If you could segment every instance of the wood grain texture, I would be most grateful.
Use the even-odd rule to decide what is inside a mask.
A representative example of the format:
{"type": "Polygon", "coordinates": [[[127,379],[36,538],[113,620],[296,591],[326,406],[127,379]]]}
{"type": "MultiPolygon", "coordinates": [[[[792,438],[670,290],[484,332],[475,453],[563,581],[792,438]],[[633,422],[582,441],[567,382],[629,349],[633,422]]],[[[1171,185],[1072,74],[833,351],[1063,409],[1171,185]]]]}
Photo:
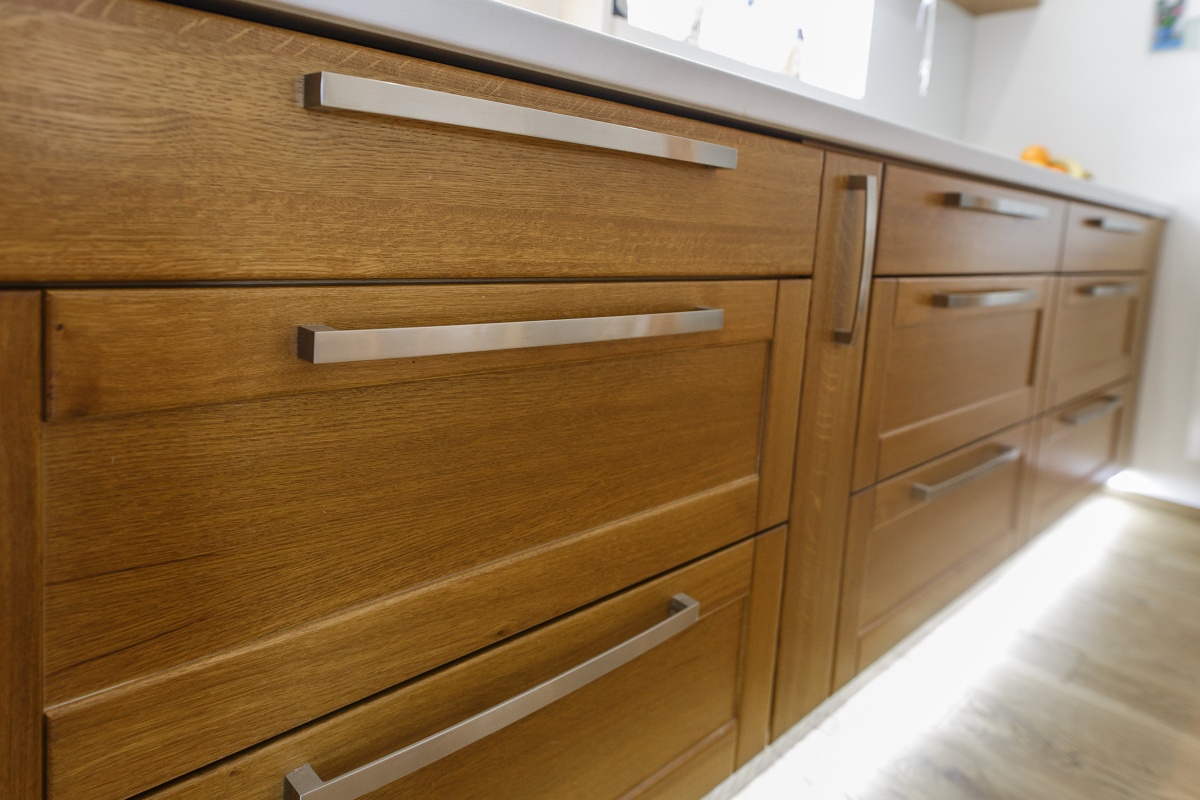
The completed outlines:
{"type": "Polygon", "coordinates": [[[778,738],[829,695],[836,633],[843,546],[867,318],[858,318],[850,345],[835,342],[832,330],[848,326],[857,300],[863,248],[863,192],[849,190],[849,175],[882,175],[881,163],[831,152],[827,157],[807,345],[791,509],[772,723],[772,738],[778,738]]]}
{"type": "Polygon", "coordinates": [[[0,797],[34,799],[42,796],[42,640],[41,513],[41,292],[0,292],[0,797]]]}
{"type": "Polygon", "coordinates": [[[50,787],[53,798],[119,797],[154,785],[754,532],[767,346],[752,343],[526,370],[134,415],[65,420],[47,427],[47,657],[50,787]]]}
{"type": "Polygon", "coordinates": [[[702,792],[731,772],[742,642],[753,569],[753,543],[744,543],[577,613],[218,764],[149,796],[156,800],[278,800],[283,775],[308,762],[325,780],[353,769],[481,711],[557,674],[663,620],[673,594],[685,592],[701,603],[701,622],[627,665],[518,722],[387,787],[371,798],[568,798],[695,798],[671,788],[671,771],[699,771],[704,779],[680,774],[684,785],[702,792]]]}
{"type": "Polygon", "coordinates": [[[1048,337],[1045,333],[1049,308],[1051,279],[1042,277],[895,279],[895,302],[889,319],[881,308],[879,326],[871,327],[859,425],[859,442],[855,466],[856,488],[862,488],[1036,414],[1048,337]],[[954,308],[934,307],[932,298],[938,292],[974,293],[1030,289],[1038,294],[1035,300],[1015,306],[954,308]]]}
{"type": "MultiPolygon", "coordinates": [[[[657,352],[772,340],[776,301],[776,281],[729,282],[493,285],[129,290],[55,290],[47,293],[47,414],[52,419],[202,405],[284,395],[411,382],[442,377],[501,372],[657,352]],[[725,321],[721,331],[632,340],[315,366],[296,356],[296,325],[320,323],[341,329],[409,327],[688,311],[700,306],[724,309],[725,321]]],[[[797,344],[789,323],[780,324],[783,350],[792,353],[797,344]]],[[[786,396],[793,356],[781,360],[781,393],[786,396]]]]}
{"type": "Polygon", "coordinates": [[[1163,221],[1113,209],[1076,202],[1072,202],[1068,211],[1062,268],[1064,272],[1125,272],[1148,271],[1154,268],[1164,225],[1163,221]],[[1102,218],[1109,219],[1121,224],[1140,226],[1144,229],[1136,234],[1104,230],[1096,225],[1095,221],[1102,218]]]}
{"type": "Polygon", "coordinates": [[[1032,446],[1030,426],[1023,425],[882,483],[854,498],[848,537],[835,685],[843,684],[931,616],[1017,548],[1021,536],[1023,476],[1032,446]],[[938,484],[964,472],[1001,447],[1019,447],[1022,457],[933,500],[918,500],[912,492],[915,483],[938,484]]]}
{"type": "Polygon", "coordinates": [[[792,280],[779,282],[777,305],[774,316],[775,328],[772,339],[760,469],[760,492],[757,528],[761,530],[787,521],[790,503],[805,347],[805,329],[808,317],[811,281],[792,280]]]}
{"type": "Polygon", "coordinates": [[[875,274],[890,276],[1057,272],[1066,203],[1059,199],[913,168],[888,164],[884,186],[875,274]],[[964,193],[1009,199],[1041,206],[1048,211],[1045,219],[1027,219],[947,206],[946,194],[964,193]]]}
{"type": "Polygon", "coordinates": [[[811,268],[822,154],[799,144],[156,2],[127,0],[96,4],[63,0],[8,0],[0,30],[0,166],[10,186],[0,204],[0,281],[417,278],[510,278],[653,276],[794,276],[811,268]],[[299,103],[298,80],[319,69],[378,79],[701,139],[739,148],[738,169],[724,170],[574,145],[358,113],[305,110],[299,103]]]}
{"type": "Polygon", "coordinates": [[[1132,387],[1126,383],[1106,388],[1097,394],[1049,413],[1042,417],[1032,496],[1032,532],[1036,534],[1072,508],[1085,496],[1100,486],[1122,463],[1122,439],[1132,411],[1129,405],[1132,395],[1132,387]],[[1112,399],[1122,403],[1103,415],[1078,424],[1070,422],[1071,415],[1105,407],[1112,399]]]}
{"type": "Polygon", "coordinates": [[[1145,277],[1139,274],[1108,274],[1067,276],[1057,279],[1060,283],[1051,345],[1045,367],[1047,374],[1045,379],[1046,409],[1073,401],[1105,385],[1128,378],[1135,371],[1137,358],[1141,352],[1147,300],[1145,277]],[[1085,293],[1089,288],[1110,286],[1133,287],[1134,294],[1112,297],[1093,297],[1085,293]]]}
{"type": "Polygon", "coordinates": [[[739,730],[736,764],[738,769],[764,749],[770,741],[772,697],[776,660],[780,605],[787,538],[786,526],[782,526],[755,537],[754,569],[751,593],[748,601],[745,637],[742,647],[743,657],[743,671],[739,693],[739,730]]]}

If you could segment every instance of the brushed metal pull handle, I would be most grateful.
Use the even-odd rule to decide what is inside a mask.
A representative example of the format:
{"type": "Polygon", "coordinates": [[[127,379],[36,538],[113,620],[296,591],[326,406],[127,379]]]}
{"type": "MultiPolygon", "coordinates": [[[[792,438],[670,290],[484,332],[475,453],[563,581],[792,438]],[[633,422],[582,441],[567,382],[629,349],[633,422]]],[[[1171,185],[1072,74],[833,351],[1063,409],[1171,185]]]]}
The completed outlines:
{"type": "Polygon", "coordinates": [[[859,318],[865,315],[873,269],[874,253],[877,239],[879,206],[878,187],[878,178],[874,175],[849,175],[848,180],[848,188],[852,191],[864,191],[864,214],[862,244],[863,248],[860,265],[860,274],[855,305],[849,327],[834,329],[834,338],[836,342],[849,345],[854,342],[854,334],[859,318]]]}
{"type": "Polygon", "coordinates": [[[284,800],[354,800],[368,794],[472,744],[520,720],[608,674],[684,631],[696,623],[700,614],[700,603],[685,594],[676,594],[671,602],[669,617],[622,643],[504,702],[393,753],[328,781],[322,781],[309,763],[289,773],[284,780],[284,800]]]}
{"type": "Polygon", "coordinates": [[[944,481],[931,485],[917,482],[912,488],[912,496],[917,500],[928,501],[961,488],[983,477],[993,471],[1009,463],[1016,461],[1020,456],[1020,448],[1013,446],[1005,446],[982,462],[944,481]]]}
{"type": "Polygon", "coordinates": [[[1017,289],[1013,290],[999,290],[976,292],[935,292],[932,297],[932,304],[937,307],[950,308],[990,308],[1021,305],[1034,302],[1038,299],[1038,291],[1030,289],[1017,289]]]}
{"type": "Polygon", "coordinates": [[[1081,425],[1112,413],[1124,405],[1123,399],[1117,396],[1105,396],[1097,399],[1097,401],[1081,410],[1066,412],[1060,415],[1060,419],[1067,424],[1074,426],[1081,425]]]}
{"type": "Polygon", "coordinates": [[[1086,219],[1085,224],[1105,231],[1124,234],[1139,234],[1146,232],[1146,225],[1142,223],[1136,222],[1105,216],[1101,216],[1086,219]]]}
{"type": "Polygon", "coordinates": [[[1049,208],[1042,205],[993,196],[964,193],[946,193],[945,198],[946,205],[958,208],[1034,220],[1046,219],[1049,215],[1049,208]]]}
{"type": "Polygon", "coordinates": [[[543,139],[675,160],[718,168],[736,169],[738,152],[736,148],[616,124],[378,80],[329,72],[316,72],[304,76],[304,107],[311,109],[355,111],[543,139]]]}
{"type": "Polygon", "coordinates": [[[689,311],[617,316],[378,329],[338,330],[320,323],[297,326],[297,356],[315,364],[417,357],[610,341],[716,331],[724,327],[724,309],[699,308],[689,311]]]}
{"type": "Polygon", "coordinates": [[[1139,286],[1135,283],[1104,283],[1100,284],[1093,284],[1080,287],[1078,291],[1082,294],[1090,297],[1101,298],[1123,296],[1132,296],[1138,294],[1139,286]]]}

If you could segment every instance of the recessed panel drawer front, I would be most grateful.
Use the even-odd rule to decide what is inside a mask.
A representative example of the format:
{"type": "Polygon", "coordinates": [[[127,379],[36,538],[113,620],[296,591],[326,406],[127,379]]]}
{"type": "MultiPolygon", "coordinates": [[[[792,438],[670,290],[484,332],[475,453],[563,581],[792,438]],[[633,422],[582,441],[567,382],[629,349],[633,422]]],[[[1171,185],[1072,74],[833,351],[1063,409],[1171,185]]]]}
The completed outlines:
{"type": "Polygon", "coordinates": [[[1080,397],[1100,387],[1128,377],[1135,371],[1136,358],[1141,349],[1142,321],[1146,306],[1146,276],[1138,274],[1109,274],[1066,276],[1058,279],[1058,299],[1048,366],[1046,407],[1053,407],[1080,397]]]}
{"type": "Polygon", "coordinates": [[[0,51],[20,54],[21,69],[0,73],[0,140],[4,141],[6,191],[0,199],[0,279],[8,281],[411,278],[466,279],[652,276],[792,276],[810,273],[823,157],[821,151],[800,144],[166,4],[139,0],[115,0],[100,6],[23,0],[7,4],[0,51]],[[305,76],[322,72],[350,81],[354,103],[326,92],[321,106],[301,92],[305,76]],[[737,162],[735,168],[688,161],[687,155],[714,149],[737,162]],[[411,119],[417,102],[447,111],[411,119]],[[490,122],[513,116],[526,135],[490,122]],[[432,93],[410,98],[408,88],[432,93]]]}
{"type": "Polygon", "coordinates": [[[1051,284],[1049,278],[1000,276],[987,278],[877,279],[867,349],[855,474],[855,486],[859,489],[1034,415],[1044,346],[1043,334],[1051,284]]]}
{"type": "Polygon", "coordinates": [[[744,722],[742,641],[748,633],[753,543],[747,542],[630,591],[237,756],[150,795],[153,800],[279,800],[287,775],[292,786],[304,787],[296,773],[306,766],[340,798],[455,800],[462,798],[514,799],[699,797],[733,770],[735,745],[744,722]],[[637,636],[670,627],[638,656],[612,670],[602,664],[578,680],[567,673],[608,650],[621,653],[636,645],[637,636]],[[470,743],[474,731],[444,735],[440,756],[420,768],[421,742],[471,718],[491,733],[470,743]],[[387,767],[368,767],[357,789],[342,777],[407,748],[414,748],[387,767]],[[535,686],[559,687],[569,682],[573,689],[547,705],[535,686]],[[690,792],[663,796],[657,790],[678,782],[690,792]],[[491,710],[527,691],[530,695],[499,712],[491,710]],[[680,610],[673,597],[697,606],[680,610]],[[361,794],[363,784],[377,787],[361,794]]]}
{"type": "Polygon", "coordinates": [[[1066,203],[1054,198],[907,167],[888,165],[885,174],[875,275],[931,275],[1056,272],[1066,203]]]}
{"type": "Polygon", "coordinates": [[[1122,272],[1147,271],[1154,267],[1163,221],[1108,208],[1072,202],[1069,209],[1063,259],[1063,270],[1067,272],[1094,272],[1109,271],[1122,272]]]}
{"type": "Polygon", "coordinates": [[[784,520],[786,504],[769,524],[758,499],[790,483],[791,450],[763,442],[794,437],[807,282],[738,283],[66,291],[47,295],[48,421],[45,432],[46,642],[50,796],[116,798],[140,791],[784,520]],[[421,347],[463,334],[461,326],[484,325],[500,350],[317,364],[299,358],[297,327],[353,332],[424,331],[421,347]],[[564,323],[573,345],[512,347],[522,336],[564,323]],[[580,340],[580,325],[600,339],[580,340]]]}
{"type": "Polygon", "coordinates": [[[1030,426],[1024,425],[965,448],[885,482],[853,498],[846,570],[846,598],[839,641],[839,683],[848,679],[939,610],[983,572],[1016,548],[1019,531],[1019,495],[1031,441],[1030,426]]]}
{"type": "Polygon", "coordinates": [[[1042,530],[1089,492],[1109,477],[1120,461],[1121,436],[1131,413],[1132,386],[1125,383],[1104,389],[1098,393],[1049,413],[1040,419],[1040,438],[1033,494],[1033,532],[1042,530]]]}

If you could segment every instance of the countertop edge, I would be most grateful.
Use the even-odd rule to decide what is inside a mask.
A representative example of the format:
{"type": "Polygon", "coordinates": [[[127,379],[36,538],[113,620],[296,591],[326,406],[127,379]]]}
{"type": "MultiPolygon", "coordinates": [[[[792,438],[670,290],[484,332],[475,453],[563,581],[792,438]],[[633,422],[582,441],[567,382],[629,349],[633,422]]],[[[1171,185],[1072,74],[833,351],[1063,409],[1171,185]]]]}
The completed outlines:
{"type": "Polygon", "coordinates": [[[665,53],[490,0],[440,0],[435,4],[411,0],[357,0],[351,9],[339,7],[339,0],[219,0],[210,4],[201,0],[183,4],[201,7],[212,5],[250,17],[258,10],[383,37],[396,41],[583,84],[727,121],[910,162],[1160,218],[1170,216],[1170,205],[1031,165],[985,149],[879,119],[665,53]]]}

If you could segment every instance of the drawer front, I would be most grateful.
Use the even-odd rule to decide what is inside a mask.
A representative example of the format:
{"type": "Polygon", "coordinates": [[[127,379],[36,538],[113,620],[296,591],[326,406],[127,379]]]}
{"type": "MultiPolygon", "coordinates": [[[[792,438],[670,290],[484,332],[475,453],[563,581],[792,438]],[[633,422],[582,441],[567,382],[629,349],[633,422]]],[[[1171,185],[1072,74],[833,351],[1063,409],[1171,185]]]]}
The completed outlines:
{"type": "Polygon", "coordinates": [[[1053,407],[1080,397],[1100,387],[1129,377],[1135,370],[1137,356],[1140,351],[1146,302],[1147,278],[1140,274],[1065,276],[1057,280],[1058,293],[1050,353],[1047,363],[1046,407],[1053,407]]]}
{"type": "Polygon", "coordinates": [[[777,607],[754,605],[754,594],[778,595],[780,570],[753,556],[757,542],[747,542],[580,612],[221,763],[149,796],[155,800],[278,800],[285,777],[307,763],[324,783],[415,743],[551,680],[610,648],[628,648],[632,638],[669,620],[672,597],[684,594],[699,604],[699,618],[614,671],[600,672],[564,696],[474,742],[394,780],[363,796],[381,800],[487,797],[520,800],[572,798],[698,798],[734,770],[739,739],[765,729],[766,702],[756,695],[769,696],[771,670],[749,670],[745,655],[772,638],[777,607]]]}
{"type": "Polygon", "coordinates": [[[1120,465],[1122,437],[1131,417],[1132,384],[1125,383],[1105,389],[1094,395],[1045,415],[1039,421],[1037,465],[1032,496],[1032,532],[1039,532],[1072,507],[1083,497],[1110,477],[1120,465]]]}
{"type": "Polygon", "coordinates": [[[918,169],[890,165],[886,168],[875,271],[875,275],[931,275],[1050,272],[1057,271],[1063,221],[1067,203],[1057,199],[918,169]]]}
{"type": "Polygon", "coordinates": [[[1034,415],[1045,346],[1044,330],[1050,302],[1051,279],[1039,277],[991,277],[985,278],[876,280],[868,341],[855,468],[855,487],[859,489],[1034,415]]]}
{"type": "Polygon", "coordinates": [[[823,154],[799,144],[147,0],[118,0],[93,8],[76,3],[21,0],[7,5],[0,46],[22,64],[0,76],[0,128],[8,189],[0,200],[0,278],[5,281],[416,278],[466,279],[649,276],[795,276],[810,272],[823,154]],[[456,97],[476,98],[563,115],[566,128],[588,119],[737,149],[736,169],[381,114],[304,107],[298,87],[304,75],[323,71],[428,89],[456,97]]]}
{"type": "Polygon", "coordinates": [[[965,448],[852,497],[836,672],[839,686],[929,618],[1016,548],[1020,537],[1020,499],[1022,476],[1031,442],[1030,426],[1025,425],[965,448]]]}
{"type": "Polygon", "coordinates": [[[53,291],[47,301],[49,407],[61,411],[45,426],[46,596],[45,634],[50,796],[116,799],[152,786],[787,519],[807,299],[807,281],[734,283],[309,289],[53,291]],[[452,325],[685,313],[700,307],[724,311],[721,329],[626,340],[317,365],[296,356],[297,325],[318,323],[341,329],[452,325]],[[225,724],[230,707],[239,709],[237,725],[225,724]]]}
{"type": "Polygon", "coordinates": [[[1152,270],[1155,264],[1162,227],[1162,221],[1112,209],[1072,202],[1069,209],[1063,259],[1063,270],[1067,272],[1093,272],[1106,271],[1127,272],[1152,270]]]}

